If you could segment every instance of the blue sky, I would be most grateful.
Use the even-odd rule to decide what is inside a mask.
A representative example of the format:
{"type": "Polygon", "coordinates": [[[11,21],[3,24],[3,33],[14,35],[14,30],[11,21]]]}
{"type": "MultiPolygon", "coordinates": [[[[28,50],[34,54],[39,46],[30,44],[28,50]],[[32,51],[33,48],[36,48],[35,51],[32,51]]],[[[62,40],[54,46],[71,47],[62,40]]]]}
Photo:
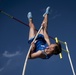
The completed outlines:
{"type": "MultiPolygon", "coordinates": [[[[55,37],[57,36],[60,40],[65,41],[69,44],[68,45],[70,52],[71,56],[75,71],[76,71],[76,55],[75,57],[76,51],[76,45],[75,47],[76,39],[76,1],[74,0],[0,0],[0,9],[19,19],[25,23],[28,24],[27,14],[30,10],[32,12],[34,24],[38,30],[43,19],[43,17],[42,16],[45,11],[45,8],[48,6],[52,7],[49,15],[48,27],[48,32],[50,36],[55,37]]],[[[22,24],[16,21],[1,13],[0,14],[0,75],[21,75],[25,58],[29,48],[28,39],[28,37],[29,27],[25,26],[22,24]]],[[[63,59],[61,60],[60,61],[59,56],[53,56],[48,60],[36,59],[32,60],[28,60],[27,68],[26,71],[26,75],[73,75],[72,72],[69,62],[68,57],[66,52],[62,52],[63,56],[63,59]]],[[[62,46],[65,50],[65,46],[63,45],[62,46]]]]}

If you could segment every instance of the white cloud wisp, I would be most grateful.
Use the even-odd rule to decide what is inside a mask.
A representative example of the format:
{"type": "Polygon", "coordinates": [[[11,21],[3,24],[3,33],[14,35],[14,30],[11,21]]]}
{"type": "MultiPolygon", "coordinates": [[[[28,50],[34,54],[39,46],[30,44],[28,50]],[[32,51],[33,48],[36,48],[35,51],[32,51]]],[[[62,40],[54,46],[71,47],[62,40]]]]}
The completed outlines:
{"type": "Polygon", "coordinates": [[[15,53],[10,53],[7,51],[6,50],[3,54],[3,56],[9,58],[14,57],[20,55],[21,55],[20,51],[16,51],[15,53]]]}

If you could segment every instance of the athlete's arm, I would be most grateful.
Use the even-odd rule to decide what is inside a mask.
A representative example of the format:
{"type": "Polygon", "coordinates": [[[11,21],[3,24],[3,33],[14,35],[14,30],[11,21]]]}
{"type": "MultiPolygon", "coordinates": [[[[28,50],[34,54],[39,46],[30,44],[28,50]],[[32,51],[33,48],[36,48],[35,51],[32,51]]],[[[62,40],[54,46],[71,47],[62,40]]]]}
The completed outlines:
{"type": "Polygon", "coordinates": [[[41,50],[38,51],[30,54],[29,59],[41,58],[45,58],[46,57],[41,50]]]}
{"type": "Polygon", "coordinates": [[[33,53],[35,49],[35,45],[33,41],[31,44],[32,46],[30,51],[29,58],[31,58],[31,54],[33,53]]]}

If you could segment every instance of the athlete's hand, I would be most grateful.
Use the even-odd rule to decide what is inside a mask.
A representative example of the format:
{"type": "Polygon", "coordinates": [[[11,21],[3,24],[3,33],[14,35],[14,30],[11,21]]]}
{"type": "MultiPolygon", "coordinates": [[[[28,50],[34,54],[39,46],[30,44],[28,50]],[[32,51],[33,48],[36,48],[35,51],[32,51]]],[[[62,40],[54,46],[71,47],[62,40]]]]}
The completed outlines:
{"type": "Polygon", "coordinates": [[[33,49],[35,49],[35,43],[33,41],[31,44],[33,49]]]}

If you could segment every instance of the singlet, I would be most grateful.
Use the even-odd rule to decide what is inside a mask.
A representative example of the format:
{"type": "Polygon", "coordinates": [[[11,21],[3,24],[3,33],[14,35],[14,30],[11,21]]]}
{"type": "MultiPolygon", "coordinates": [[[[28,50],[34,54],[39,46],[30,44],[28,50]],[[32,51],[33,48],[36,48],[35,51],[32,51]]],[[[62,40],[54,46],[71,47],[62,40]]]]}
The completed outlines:
{"type": "MultiPolygon", "coordinates": [[[[35,44],[35,48],[34,52],[38,52],[36,51],[41,50],[42,51],[45,56],[46,54],[46,58],[42,58],[45,59],[49,59],[51,55],[47,55],[44,51],[48,46],[45,40],[43,35],[41,34],[40,33],[37,37],[35,44]]],[[[34,38],[30,38],[32,39],[28,40],[28,43],[31,44],[31,42],[32,42],[34,38]]]]}

